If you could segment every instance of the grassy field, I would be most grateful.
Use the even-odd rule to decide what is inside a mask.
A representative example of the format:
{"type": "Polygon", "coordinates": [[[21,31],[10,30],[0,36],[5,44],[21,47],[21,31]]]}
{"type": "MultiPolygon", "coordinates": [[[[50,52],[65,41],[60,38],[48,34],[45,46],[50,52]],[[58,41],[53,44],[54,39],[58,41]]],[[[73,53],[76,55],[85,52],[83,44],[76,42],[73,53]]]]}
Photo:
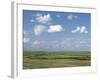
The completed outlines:
{"type": "Polygon", "coordinates": [[[75,52],[76,51],[70,52],[62,52],[64,51],[55,52],[57,51],[53,52],[39,51],[35,51],[33,52],[24,52],[23,55],[23,69],[29,69],[44,68],[50,68],[65,67],[74,67],[85,66],[89,66],[91,65],[90,61],[91,62],[90,56],[90,52],[86,51],[81,51],[77,52],[79,51],[75,52]]]}

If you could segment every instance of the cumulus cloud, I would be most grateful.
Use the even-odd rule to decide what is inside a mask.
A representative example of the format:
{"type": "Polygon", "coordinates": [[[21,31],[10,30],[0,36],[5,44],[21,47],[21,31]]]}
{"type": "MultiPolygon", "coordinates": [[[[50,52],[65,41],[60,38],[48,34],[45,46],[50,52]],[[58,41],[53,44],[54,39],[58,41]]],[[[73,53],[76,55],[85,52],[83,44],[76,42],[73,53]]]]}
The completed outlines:
{"type": "Polygon", "coordinates": [[[88,33],[88,31],[87,31],[85,26],[82,26],[80,30],[80,33],[88,33]]]}
{"type": "Polygon", "coordinates": [[[80,31],[80,27],[75,28],[77,29],[72,30],[72,33],[76,33],[76,32],[80,31]]]}
{"type": "Polygon", "coordinates": [[[39,13],[38,13],[35,15],[38,17],[43,15],[39,13]]]}
{"type": "Polygon", "coordinates": [[[53,25],[49,26],[49,28],[47,32],[60,32],[64,31],[63,27],[60,25],[53,25]]]}
{"type": "Polygon", "coordinates": [[[37,47],[43,47],[45,45],[45,41],[39,40],[35,40],[32,42],[32,46],[37,47]]]}
{"type": "Polygon", "coordinates": [[[88,33],[88,32],[85,26],[79,27],[79,26],[75,28],[77,29],[72,30],[72,33],[78,33],[76,32],[83,33],[88,33]]]}
{"type": "Polygon", "coordinates": [[[23,42],[26,43],[30,41],[30,39],[28,38],[23,38],[23,42]]]}
{"type": "Polygon", "coordinates": [[[73,18],[72,14],[67,16],[68,20],[72,20],[73,18]]]}
{"type": "Polygon", "coordinates": [[[62,41],[58,41],[61,42],[56,44],[60,44],[60,47],[71,48],[69,47],[73,48],[72,47],[74,48],[76,47],[80,47],[84,46],[85,48],[86,45],[90,46],[90,40],[89,39],[79,38],[66,38],[64,39],[60,40],[62,41]]]}
{"type": "Polygon", "coordinates": [[[41,25],[36,25],[34,29],[34,33],[35,35],[39,35],[45,32],[45,26],[41,25]]]}
{"type": "Polygon", "coordinates": [[[60,18],[61,16],[60,15],[56,15],[56,17],[60,18]]]}
{"type": "Polygon", "coordinates": [[[50,14],[45,15],[37,14],[36,19],[39,23],[44,24],[50,21],[51,19],[51,18],[50,14]]]}
{"type": "Polygon", "coordinates": [[[30,22],[35,22],[35,20],[33,19],[31,19],[30,22]]]}
{"type": "Polygon", "coordinates": [[[90,46],[90,40],[84,39],[84,38],[73,38],[73,37],[69,37],[69,38],[61,38],[60,40],[52,40],[52,41],[47,42],[48,45],[46,45],[46,47],[53,48],[53,49],[58,49],[59,50],[59,49],[66,50],[68,49],[68,50],[71,50],[71,49],[78,49],[79,50],[80,48],[86,47],[86,48],[90,46]],[[88,46],[87,45],[88,45],[88,46]],[[79,49],[78,48],[79,48],[79,49]]]}
{"type": "Polygon", "coordinates": [[[79,17],[77,16],[72,16],[76,19],[79,17]]]}
{"type": "Polygon", "coordinates": [[[36,25],[33,30],[35,35],[40,35],[46,32],[50,33],[55,32],[60,32],[64,31],[63,27],[60,25],[52,25],[48,27],[50,28],[46,29],[47,28],[43,25],[36,25]]]}
{"type": "Polygon", "coordinates": [[[55,39],[54,41],[54,39],[50,41],[46,40],[36,40],[32,41],[31,45],[32,45],[33,48],[44,50],[70,50],[75,49],[80,50],[80,48],[85,48],[83,47],[87,48],[90,47],[90,40],[89,39],[79,38],[75,38],[70,37],[66,38],[61,38],[60,40],[56,39],[58,40],[55,39]]]}
{"type": "Polygon", "coordinates": [[[40,45],[41,43],[41,41],[35,40],[34,42],[33,40],[33,45],[40,45]]]}
{"type": "Polygon", "coordinates": [[[67,16],[68,21],[69,20],[76,19],[79,17],[71,14],[67,16]]]}

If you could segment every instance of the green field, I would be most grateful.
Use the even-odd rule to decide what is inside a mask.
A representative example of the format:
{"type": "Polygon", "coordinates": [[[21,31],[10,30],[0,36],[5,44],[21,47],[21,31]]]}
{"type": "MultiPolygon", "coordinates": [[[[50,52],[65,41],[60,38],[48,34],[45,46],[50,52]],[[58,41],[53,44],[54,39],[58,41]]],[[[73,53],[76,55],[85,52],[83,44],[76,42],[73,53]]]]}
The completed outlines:
{"type": "Polygon", "coordinates": [[[68,52],[61,51],[57,52],[57,51],[52,52],[42,51],[26,52],[26,50],[23,54],[23,69],[34,69],[38,68],[36,69],[41,68],[50,68],[65,67],[76,67],[85,66],[89,66],[91,65],[91,61],[90,57],[91,59],[90,55],[91,56],[89,51],[76,51],[78,52],[74,51],[68,51],[70,52],[66,51],[68,52]]]}

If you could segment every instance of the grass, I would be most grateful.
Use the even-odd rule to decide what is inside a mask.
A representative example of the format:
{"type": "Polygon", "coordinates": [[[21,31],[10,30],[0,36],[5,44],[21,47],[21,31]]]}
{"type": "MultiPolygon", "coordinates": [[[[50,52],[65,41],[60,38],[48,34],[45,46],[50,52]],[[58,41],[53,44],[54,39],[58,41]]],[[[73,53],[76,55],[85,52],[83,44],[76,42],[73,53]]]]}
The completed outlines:
{"type": "Polygon", "coordinates": [[[23,69],[28,69],[43,68],[50,68],[65,67],[74,67],[85,66],[89,66],[91,65],[90,61],[91,63],[90,59],[91,61],[90,57],[91,59],[90,54],[90,52],[86,51],[81,51],[77,52],[79,51],[75,52],[77,51],[67,52],[62,51],[56,52],[57,51],[53,52],[39,51],[35,51],[31,52],[24,52],[23,55],[23,69]]]}

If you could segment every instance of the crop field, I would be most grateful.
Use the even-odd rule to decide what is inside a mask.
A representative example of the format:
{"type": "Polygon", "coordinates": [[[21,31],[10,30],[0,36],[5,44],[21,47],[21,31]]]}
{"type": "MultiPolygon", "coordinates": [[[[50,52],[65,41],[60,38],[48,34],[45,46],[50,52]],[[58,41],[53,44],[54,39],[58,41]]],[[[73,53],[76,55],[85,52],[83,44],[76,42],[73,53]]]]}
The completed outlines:
{"type": "Polygon", "coordinates": [[[24,51],[23,54],[23,69],[32,69],[47,68],[51,68],[66,67],[75,67],[86,66],[90,66],[91,64],[91,56],[89,51],[65,51],[67,52],[63,51],[58,51],[60,52],[54,51],[50,51],[52,52],[46,51],[36,51],[30,52],[24,51]]]}

